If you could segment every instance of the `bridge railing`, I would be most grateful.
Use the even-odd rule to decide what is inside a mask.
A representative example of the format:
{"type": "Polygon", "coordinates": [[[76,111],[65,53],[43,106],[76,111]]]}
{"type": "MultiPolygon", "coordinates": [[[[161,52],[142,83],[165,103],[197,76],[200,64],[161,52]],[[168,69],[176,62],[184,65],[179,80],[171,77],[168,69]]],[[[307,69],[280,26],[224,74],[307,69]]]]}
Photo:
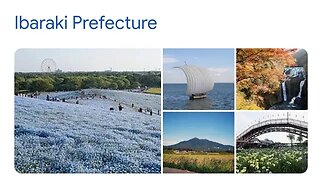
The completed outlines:
{"type": "Polygon", "coordinates": [[[237,139],[239,139],[252,130],[266,125],[275,124],[273,125],[280,124],[288,124],[295,125],[301,127],[306,128],[308,127],[308,123],[304,121],[297,120],[292,118],[282,118],[278,119],[271,119],[260,122],[257,123],[251,126],[247,129],[241,133],[237,136],[237,139]]]}

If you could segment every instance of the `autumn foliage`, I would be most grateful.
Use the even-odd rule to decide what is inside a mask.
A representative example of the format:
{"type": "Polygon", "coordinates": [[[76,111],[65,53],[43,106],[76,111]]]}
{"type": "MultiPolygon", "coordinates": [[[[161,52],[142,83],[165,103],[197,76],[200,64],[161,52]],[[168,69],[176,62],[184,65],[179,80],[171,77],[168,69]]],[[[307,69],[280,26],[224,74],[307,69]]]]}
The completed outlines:
{"type": "Polygon", "coordinates": [[[237,49],[236,53],[237,61],[236,67],[237,69],[237,109],[268,109],[272,104],[276,103],[277,99],[277,94],[280,90],[280,81],[284,79],[283,71],[286,66],[295,66],[295,61],[292,54],[297,50],[295,49],[271,48],[248,48],[244,49],[237,49]]]}

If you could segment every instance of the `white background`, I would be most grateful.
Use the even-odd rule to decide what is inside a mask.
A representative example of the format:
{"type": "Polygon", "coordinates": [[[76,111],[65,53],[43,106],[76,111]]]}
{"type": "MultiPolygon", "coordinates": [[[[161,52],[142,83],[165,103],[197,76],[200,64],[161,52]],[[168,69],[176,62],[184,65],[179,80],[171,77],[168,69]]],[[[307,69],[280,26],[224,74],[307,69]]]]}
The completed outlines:
{"type": "Polygon", "coordinates": [[[161,0],[155,1],[145,0],[125,1],[121,0],[107,1],[90,0],[82,1],[72,1],[60,0],[46,1],[24,0],[20,1],[13,0],[9,1],[1,1],[0,10],[0,86],[1,103],[0,114],[0,178],[37,179],[67,179],[71,178],[84,179],[92,178],[97,179],[154,179],[177,178],[192,179],[196,178],[209,179],[215,178],[234,179],[269,179],[273,178],[282,179],[288,178],[293,179],[315,178],[319,173],[319,120],[319,90],[320,32],[319,24],[320,10],[316,0],[312,1],[284,0],[255,0],[183,1],[165,1],[161,0]],[[162,48],[171,47],[180,48],[184,47],[195,48],[213,48],[218,47],[222,48],[245,47],[290,47],[305,48],[309,55],[309,147],[309,167],[306,173],[293,175],[245,174],[220,174],[192,175],[188,174],[178,175],[140,175],[78,174],[45,174],[18,174],[14,169],[14,77],[14,54],[17,48],[112,48],[162,48]],[[66,31],[52,30],[33,31],[29,30],[15,30],[15,15],[22,15],[27,17],[44,18],[49,18],[56,15],[63,16],[81,15],[83,17],[98,18],[103,15],[115,18],[124,18],[128,16],[134,18],[155,18],[158,22],[157,30],[149,31],[70,30],[66,31]]]}

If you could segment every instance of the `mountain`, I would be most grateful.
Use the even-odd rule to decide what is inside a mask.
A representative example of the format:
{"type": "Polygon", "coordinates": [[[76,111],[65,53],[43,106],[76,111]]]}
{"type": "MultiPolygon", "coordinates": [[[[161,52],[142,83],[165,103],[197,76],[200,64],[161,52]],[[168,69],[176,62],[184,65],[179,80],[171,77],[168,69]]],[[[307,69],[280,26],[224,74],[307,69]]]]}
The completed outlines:
{"type": "Polygon", "coordinates": [[[185,141],[180,142],[176,144],[168,146],[164,146],[164,149],[184,150],[203,151],[210,151],[221,152],[226,151],[233,152],[234,150],[234,146],[221,144],[221,143],[214,142],[206,139],[192,138],[192,139],[185,141]]]}

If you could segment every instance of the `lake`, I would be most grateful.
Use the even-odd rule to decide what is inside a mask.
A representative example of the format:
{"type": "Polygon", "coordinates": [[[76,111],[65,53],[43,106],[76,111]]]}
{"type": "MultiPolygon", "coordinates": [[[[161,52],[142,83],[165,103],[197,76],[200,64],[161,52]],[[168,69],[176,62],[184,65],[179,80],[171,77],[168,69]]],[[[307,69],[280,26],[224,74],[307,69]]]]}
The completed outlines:
{"type": "Polygon", "coordinates": [[[164,94],[163,100],[164,102],[163,106],[164,110],[234,110],[234,83],[215,83],[213,88],[208,94],[207,98],[194,100],[189,100],[189,96],[186,95],[187,84],[164,84],[163,88],[164,94]]]}

